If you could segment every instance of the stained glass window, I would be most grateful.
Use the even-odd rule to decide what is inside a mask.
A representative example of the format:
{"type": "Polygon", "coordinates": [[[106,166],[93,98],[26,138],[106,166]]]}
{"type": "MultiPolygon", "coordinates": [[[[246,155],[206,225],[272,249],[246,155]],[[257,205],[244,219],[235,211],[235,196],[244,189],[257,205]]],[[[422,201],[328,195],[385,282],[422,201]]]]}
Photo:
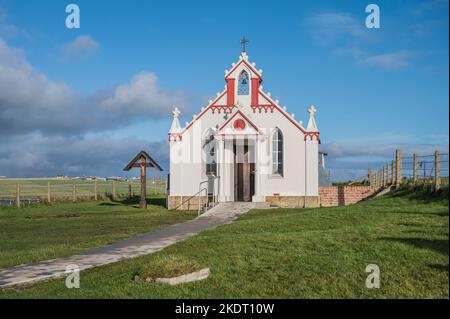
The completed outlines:
{"type": "Polygon", "coordinates": [[[274,174],[283,175],[283,135],[280,129],[276,128],[272,138],[272,173],[274,174]]]}
{"type": "Polygon", "coordinates": [[[216,145],[215,140],[213,135],[211,135],[207,137],[207,138],[204,145],[204,150],[206,157],[206,175],[215,175],[217,174],[216,153],[216,145]]]}
{"type": "Polygon", "coordinates": [[[239,77],[238,94],[239,95],[248,95],[249,93],[249,78],[248,73],[244,70],[240,73],[239,77]]]}

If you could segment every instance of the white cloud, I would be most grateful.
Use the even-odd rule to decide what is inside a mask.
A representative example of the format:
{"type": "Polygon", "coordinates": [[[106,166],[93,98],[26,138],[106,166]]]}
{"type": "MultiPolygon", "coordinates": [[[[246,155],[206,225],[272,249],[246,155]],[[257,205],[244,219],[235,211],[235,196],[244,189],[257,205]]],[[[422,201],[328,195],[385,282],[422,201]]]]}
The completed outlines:
{"type": "Polygon", "coordinates": [[[100,45],[89,35],[80,35],[70,42],[62,46],[61,49],[64,59],[68,60],[73,61],[84,59],[94,55],[100,50],[100,45]]]}
{"type": "Polygon", "coordinates": [[[412,55],[411,52],[404,50],[401,51],[388,53],[377,55],[370,56],[358,61],[359,63],[382,68],[387,69],[397,69],[404,68],[410,65],[410,61],[409,60],[412,55]]]}
{"type": "Polygon", "coordinates": [[[386,52],[375,54],[368,48],[368,44],[376,42],[380,40],[380,34],[366,28],[364,24],[366,19],[356,19],[353,15],[343,12],[333,12],[331,13],[322,13],[311,16],[307,21],[307,26],[313,40],[320,45],[330,47],[333,54],[351,57],[356,64],[361,65],[365,65],[389,70],[407,68],[411,63],[410,58],[413,56],[412,52],[408,50],[400,50],[392,52],[386,52]]]}
{"type": "Polygon", "coordinates": [[[329,12],[327,13],[323,13],[312,16],[307,20],[307,26],[313,39],[318,43],[322,45],[330,45],[340,40],[351,39],[359,39],[368,38],[368,33],[363,24],[364,21],[359,21],[350,14],[343,12],[329,12]]]}
{"type": "MultiPolygon", "coordinates": [[[[168,159],[167,142],[148,142],[135,137],[123,138],[111,138],[107,136],[97,136],[88,138],[73,136],[69,137],[59,136],[44,136],[40,134],[32,136],[18,136],[5,140],[0,140],[0,176],[19,177],[33,177],[54,176],[58,174],[110,176],[137,175],[137,171],[125,173],[122,168],[142,149],[147,151],[163,168],[167,167],[168,159]],[[18,157],[25,160],[17,161],[18,157]]],[[[149,170],[149,174],[158,173],[153,170],[149,170]]],[[[160,176],[165,176],[166,172],[162,172],[160,176]]]]}
{"type": "Polygon", "coordinates": [[[188,96],[180,92],[162,90],[157,84],[157,78],[153,73],[143,72],[135,76],[131,83],[119,86],[111,91],[100,91],[91,96],[78,96],[68,85],[50,80],[42,73],[36,70],[26,59],[22,50],[9,47],[5,41],[0,38],[0,134],[8,135],[21,134],[37,131],[48,133],[65,134],[63,135],[122,127],[134,122],[152,118],[156,119],[170,116],[170,108],[176,105],[182,108],[191,101],[188,96]]]}
{"type": "Polygon", "coordinates": [[[448,143],[449,139],[448,135],[432,136],[420,136],[435,143],[418,143],[419,137],[410,135],[386,133],[381,135],[361,137],[353,139],[341,140],[338,142],[332,142],[321,144],[321,151],[328,153],[326,166],[332,170],[333,181],[343,181],[352,180],[359,177],[367,172],[367,168],[374,170],[378,169],[394,159],[396,149],[401,149],[404,157],[409,157],[416,153],[420,155],[432,155],[437,150],[448,154],[449,148],[448,143]]]}
{"type": "Polygon", "coordinates": [[[185,97],[182,93],[172,92],[165,92],[158,88],[157,83],[157,77],[154,73],[146,72],[142,72],[142,73],[135,75],[130,83],[121,85],[116,88],[111,96],[103,100],[100,105],[105,112],[119,112],[125,108],[127,113],[137,114],[150,113],[155,115],[170,114],[170,110],[175,106],[182,104],[185,97]]]}

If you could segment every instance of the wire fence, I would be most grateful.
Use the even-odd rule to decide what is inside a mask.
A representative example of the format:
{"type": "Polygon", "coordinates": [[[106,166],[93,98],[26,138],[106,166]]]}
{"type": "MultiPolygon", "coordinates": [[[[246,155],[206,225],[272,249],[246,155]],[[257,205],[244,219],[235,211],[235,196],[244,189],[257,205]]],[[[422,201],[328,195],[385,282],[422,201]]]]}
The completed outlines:
{"type": "Polygon", "coordinates": [[[408,157],[404,157],[402,160],[402,178],[409,181],[426,184],[434,184],[436,177],[436,168],[439,171],[440,185],[448,185],[449,181],[449,155],[446,153],[438,154],[438,160],[435,159],[435,154],[431,155],[415,155],[408,157]]]}
{"type": "Polygon", "coordinates": [[[449,184],[449,154],[436,151],[432,154],[422,155],[416,154],[404,157],[401,150],[397,150],[394,159],[383,166],[374,173],[369,169],[367,178],[371,185],[377,187],[383,187],[391,185],[397,185],[407,183],[429,185],[433,186],[435,190],[439,189],[441,186],[449,184]]]}
{"type": "MultiPolygon", "coordinates": [[[[62,180],[54,179],[0,179],[0,205],[16,205],[40,202],[54,202],[86,200],[99,200],[107,198],[115,199],[126,198],[140,195],[141,184],[140,180],[130,180],[126,181],[118,180],[105,181],[99,180],[74,180],[66,179],[62,180]]],[[[166,195],[166,181],[162,179],[147,179],[146,184],[146,190],[147,196],[166,195]]]]}

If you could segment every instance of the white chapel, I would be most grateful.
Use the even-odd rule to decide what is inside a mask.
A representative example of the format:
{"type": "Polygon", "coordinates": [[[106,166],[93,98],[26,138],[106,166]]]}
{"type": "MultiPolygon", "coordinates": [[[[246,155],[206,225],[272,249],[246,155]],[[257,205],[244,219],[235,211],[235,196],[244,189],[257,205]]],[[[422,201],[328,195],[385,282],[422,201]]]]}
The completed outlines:
{"type": "Polygon", "coordinates": [[[279,101],[271,98],[271,93],[263,91],[262,80],[262,70],[256,68],[255,63],[250,62],[244,48],[238,61],[232,64],[230,70],[225,70],[225,88],[193,117],[183,128],[180,124],[178,107],[173,110],[173,121],[168,134],[170,149],[170,167],[168,193],[168,209],[194,209],[214,203],[227,202],[244,202],[267,203],[274,206],[285,207],[317,207],[319,203],[319,132],[315,119],[315,106],[308,107],[309,117],[306,127],[283,107],[279,105],[279,101]]]}

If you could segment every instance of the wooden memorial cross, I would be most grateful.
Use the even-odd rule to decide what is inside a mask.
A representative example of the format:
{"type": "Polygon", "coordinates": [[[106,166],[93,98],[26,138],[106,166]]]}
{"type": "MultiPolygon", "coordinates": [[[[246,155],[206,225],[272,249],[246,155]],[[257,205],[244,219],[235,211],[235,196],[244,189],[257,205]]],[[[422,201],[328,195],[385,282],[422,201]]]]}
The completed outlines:
{"type": "Polygon", "coordinates": [[[124,169],[124,171],[128,171],[135,167],[140,167],[141,174],[140,178],[141,182],[141,186],[140,205],[139,203],[140,208],[147,208],[146,195],[146,167],[154,167],[160,171],[162,171],[162,168],[144,151],[140,151],[127,165],[124,169]]]}

